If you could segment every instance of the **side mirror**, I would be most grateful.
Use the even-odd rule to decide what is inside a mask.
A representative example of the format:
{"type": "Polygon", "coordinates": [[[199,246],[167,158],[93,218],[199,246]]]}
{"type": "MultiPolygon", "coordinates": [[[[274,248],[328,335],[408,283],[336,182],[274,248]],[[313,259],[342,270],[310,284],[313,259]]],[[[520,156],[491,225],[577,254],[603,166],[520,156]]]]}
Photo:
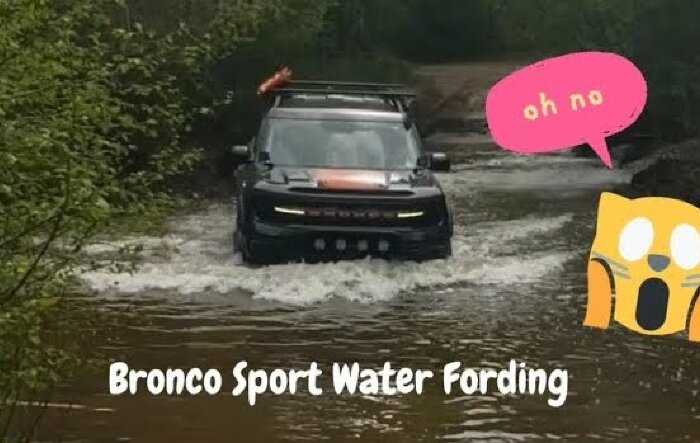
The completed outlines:
{"type": "Polygon", "coordinates": [[[271,161],[271,157],[269,152],[267,151],[260,151],[258,154],[258,161],[264,164],[269,164],[271,161]]]}
{"type": "Polygon", "coordinates": [[[431,152],[433,153],[428,153],[421,157],[418,162],[418,165],[436,172],[450,172],[451,168],[451,164],[449,158],[445,153],[437,152],[431,152]]]}
{"type": "Polygon", "coordinates": [[[231,153],[236,160],[242,162],[249,161],[250,157],[250,148],[245,145],[238,145],[231,148],[231,153]]]}
{"type": "Polygon", "coordinates": [[[431,170],[439,172],[450,172],[451,168],[451,163],[449,157],[444,153],[438,152],[434,152],[436,153],[431,153],[430,166],[431,170]]]}

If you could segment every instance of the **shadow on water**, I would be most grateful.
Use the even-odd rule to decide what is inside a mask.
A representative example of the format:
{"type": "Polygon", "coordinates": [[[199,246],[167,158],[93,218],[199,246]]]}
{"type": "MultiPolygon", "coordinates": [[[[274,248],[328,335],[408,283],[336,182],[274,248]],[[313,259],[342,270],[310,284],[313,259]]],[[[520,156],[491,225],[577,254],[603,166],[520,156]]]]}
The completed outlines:
{"type": "MultiPolygon", "coordinates": [[[[607,171],[595,160],[570,156],[520,157],[500,152],[474,134],[437,134],[431,142],[451,151],[458,172],[440,178],[454,206],[456,224],[455,253],[452,259],[421,264],[374,261],[315,265],[298,264],[255,269],[244,267],[230,249],[232,209],[223,203],[173,221],[168,237],[125,239],[147,245],[141,268],[133,275],[90,272],[83,277],[109,310],[127,309],[141,320],[128,321],[122,339],[105,345],[105,352],[138,368],[217,367],[227,376],[235,363],[246,359],[252,367],[305,369],[315,360],[327,374],[333,362],[356,362],[376,368],[389,361],[398,366],[437,371],[447,363],[460,360],[465,366],[503,368],[512,358],[544,369],[567,368],[570,376],[568,401],[559,410],[549,407],[544,396],[505,397],[444,395],[438,375],[425,394],[389,397],[336,396],[325,377],[326,396],[263,396],[255,407],[228,395],[232,378],[225,376],[224,394],[216,397],[108,397],[106,373],[77,382],[62,393],[63,399],[85,405],[60,423],[67,432],[57,437],[50,419],[43,438],[92,441],[201,442],[338,441],[527,441],[545,439],[619,441],[700,441],[700,348],[680,338],[648,339],[617,328],[607,332],[588,330],[581,327],[585,305],[585,267],[599,193],[627,183],[630,178],[624,171],[607,171]]],[[[90,253],[108,256],[115,245],[94,246],[90,253]]]]}

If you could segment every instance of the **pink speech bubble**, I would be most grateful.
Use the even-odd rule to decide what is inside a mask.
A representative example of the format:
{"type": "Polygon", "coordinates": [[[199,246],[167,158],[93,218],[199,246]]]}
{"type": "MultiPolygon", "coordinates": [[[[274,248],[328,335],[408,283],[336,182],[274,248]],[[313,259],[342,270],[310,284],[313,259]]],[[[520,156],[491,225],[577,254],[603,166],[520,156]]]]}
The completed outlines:
{"type": "Polygon", "coordinates": [[[610,169],[614,166],[605,139],[626,129],[638,119],[647,102],[647,84],[643,75],[635,65],[624,57],[612,53],[594,52],[582,52],[545,60],[519,70],[502,80],[491,89],[487,99],[486,108],[488,123],[494,141],[505,150],[530,154],[568,149],[587,143],[610,169]]]}

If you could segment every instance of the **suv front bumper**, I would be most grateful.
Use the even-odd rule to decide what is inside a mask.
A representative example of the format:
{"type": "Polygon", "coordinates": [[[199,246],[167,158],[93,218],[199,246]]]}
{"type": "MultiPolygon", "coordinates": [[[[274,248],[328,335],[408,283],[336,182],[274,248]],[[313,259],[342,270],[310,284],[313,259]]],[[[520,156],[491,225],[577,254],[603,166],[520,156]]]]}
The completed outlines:
{"type": "Polygon", "coordinates": [[[256,255],[263,256],[268,261],[281,261],[293,258],[305,258],[326,260],[362,258],[368,256],[395,259],[410,259],[421,260],[448,257],[451,253],[451,231],[448,226],[437,226],[421,228],[321,226],[311,225],[270,223],[257,220],[251,224],[251,230],[246,234],[250,249],[256,251],[256,255]]]}

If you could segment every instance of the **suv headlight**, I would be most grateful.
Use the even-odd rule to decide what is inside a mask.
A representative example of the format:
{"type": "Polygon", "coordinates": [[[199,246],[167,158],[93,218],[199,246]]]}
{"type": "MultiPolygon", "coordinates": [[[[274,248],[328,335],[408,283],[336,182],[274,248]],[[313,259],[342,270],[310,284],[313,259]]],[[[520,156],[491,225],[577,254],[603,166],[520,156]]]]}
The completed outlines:
{"type": "Polygon", "coordinates": [[[302,216],[306,215],[306,211],[299,209],[284,207],[274,207],[274,211],[279,214],[292,215],[302,216]]]}
{"type": "Polygon", "coordinates": [[[426,214],[422,211],[418,211],[414,212],[398,212],[397,214],[397,218],[401,219],[405,219],[418,218],[422,217],[426,214]]]}

